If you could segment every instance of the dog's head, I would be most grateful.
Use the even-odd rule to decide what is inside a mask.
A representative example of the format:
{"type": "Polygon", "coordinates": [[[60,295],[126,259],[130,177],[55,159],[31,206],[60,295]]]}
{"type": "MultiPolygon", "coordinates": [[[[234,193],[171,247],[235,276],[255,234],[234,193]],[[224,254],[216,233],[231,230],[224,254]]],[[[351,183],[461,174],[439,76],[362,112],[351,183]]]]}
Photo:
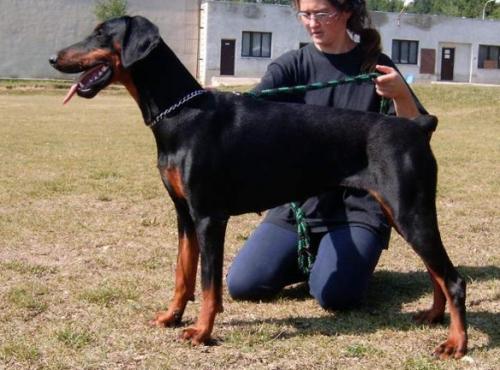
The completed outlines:
{"type": "Polygon", "coordinates": [[[160,43],[160,35],[157,27],[147,19],[139,16],[131,17],[126,16],[109,20],[97,26],[93,32],[83,40],[61,50],[54,56],[49,59],[52,66],[63,73],[82,73],[78,80],[72,87],[64,99],[64,103],[70,100],[75,93],[82,97],[91,98],[111,83],[120,82],[127,87],[131,86],[130,68],[136,63],[147,57],[150,53],[160,43]]]}

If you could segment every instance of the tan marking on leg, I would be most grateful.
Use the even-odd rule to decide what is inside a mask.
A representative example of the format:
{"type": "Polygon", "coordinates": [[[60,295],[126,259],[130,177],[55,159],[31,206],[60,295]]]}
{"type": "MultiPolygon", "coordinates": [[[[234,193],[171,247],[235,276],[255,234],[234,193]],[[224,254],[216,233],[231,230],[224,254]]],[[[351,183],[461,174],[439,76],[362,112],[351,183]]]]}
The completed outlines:
{"type": "Polygon", "coordinates": [[[430,325],[442,322],[444,317],[444,313],[446,304],[446,297],[438,282],[434,272],[428,268],[428,272],[433,286],[433,302],[431,308],[420,312],[415,315],[414,319],[417,323],[430,325]]]}
{"type": "Polygon", "coordinates": [[[190,327],[184,330],[182,334],[182,339],[187,340],[191,340],[192,345],[206,344],[210,341],[215,319],[217,313],[223,311],[222,302],[222,292],[213,285],[203,291],[203,299],[201,309],[197,321],[193,327],[190,327]]]}
{"type": "Polygon", "coordinates": [[[167,311],[157,313],[154,320],[150,323],[157,326],[166,326],[179,325],[188,300],[194,300],[194,296],[199,255],[199,249],[196,235],[184,235],[179,238],[178,256],[175,277],[175,289],[174,296],[167,311]]]}
{"type": "Polygon", "coordinates": [[[403,235],[400,230],[396,224],[394,220],[394,216],[392,208],[389,205],[382,196],[382,195],[377,192],[372,190],[368,190],[368,191],[380,205],[383,212],[392,227],[401,235],[403,235]]]}
{"type": "Polygon", "coordinates": [[[436,282],[440,287],[446,298],[449,304],[450,318],[450,323],[448,339],[437,347],[435,350],[435,355],[443,359],[450,358],[448,357],[460,358],[464,356],[467,351],[467,335],[464,321],[458,309],[454,304],[450,293],[442,277],[438,276],[435,272],[430,269],[429,270],[436,282]]]}

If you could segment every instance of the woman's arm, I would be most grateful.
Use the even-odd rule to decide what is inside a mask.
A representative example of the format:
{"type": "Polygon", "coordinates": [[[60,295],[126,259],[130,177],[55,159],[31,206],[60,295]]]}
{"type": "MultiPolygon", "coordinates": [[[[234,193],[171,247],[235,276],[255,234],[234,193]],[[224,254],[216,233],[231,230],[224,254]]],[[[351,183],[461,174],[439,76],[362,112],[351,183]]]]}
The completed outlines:
{"type": "MultiPolygon", "coordinates": [[[[256,93],[266,89],[294,86],[299,84],[298,76],[299,74],[299,65],[297,60],[299,51],[293,50],[282,55],[268,65],[266,72],[259,83],[252,90],[252,92],[256,93]]],[[[284,102],[304,103],[303,94],[279,94],[265,98],[268,100],[284,102]]]]}
{"type": "Polygon", "coordinates": [[[395,111],[397,116],[408,118],[412,119],[421,115],[410,90],[406,83],[404,81],[402,76],[392,67],[383,65],[377,65],[375,69],[385,75],[380,76],[375,79],[376,92],[381,96],[386,98],[393,99],[395,111]]]}

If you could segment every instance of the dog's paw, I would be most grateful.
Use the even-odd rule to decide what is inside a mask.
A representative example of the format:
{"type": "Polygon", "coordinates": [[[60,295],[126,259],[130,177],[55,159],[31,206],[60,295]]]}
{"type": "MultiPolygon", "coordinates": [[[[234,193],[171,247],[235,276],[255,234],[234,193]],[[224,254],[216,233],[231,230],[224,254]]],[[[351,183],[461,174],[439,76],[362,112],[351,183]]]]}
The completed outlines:
{"type": "Polygon", "coordinates": [[[179,326],[182,321],[182,313],[178,311],[174,311],[168,310],[170,311],[161,311],[155,314],[155,318],[149,321],[151,326],[164,327],[172,327],[179,326]]]}
{"type": "Polygon", "coordinates": [[[191,345],[197,346],[203,344],[207,345],[211,343],[210,331],[206,330],[195,327],[190,327],[183,330],[181,334],[181,339],[185,341],[191,341],[191,345]]]}
{"type": "Polygon", "coordinates": [[[443,323],[444,319],[444,311],[442,310],[432,309],[431,307],[431,309],[418,312],[413,316],[413,320],[418,324],[433,325],[441,323],[443,323]]]}
{"type": "Polygon", "coordinates": [[[467,344],[465,338],[455,338],[451,337],[436,348],[434,352],[434,356],[440,359],[447,359],[451,358],[458,359],[462,358],[467,352],[467,344]]]}

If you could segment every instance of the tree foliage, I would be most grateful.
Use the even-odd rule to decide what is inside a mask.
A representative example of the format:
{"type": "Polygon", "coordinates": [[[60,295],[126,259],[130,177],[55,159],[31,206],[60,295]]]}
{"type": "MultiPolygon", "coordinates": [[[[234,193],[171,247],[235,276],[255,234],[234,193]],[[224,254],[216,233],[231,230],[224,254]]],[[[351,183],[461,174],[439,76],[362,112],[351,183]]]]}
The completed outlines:
{"type": "MultiPolygon", "coordinates": [[[[414,13],[429,14],[439,14],[458,17],[477,18],[482,17],[482,11],[487,0],[415,0],[413,4],[407,7],[406,11],[414,13]]],[[[403,0],[367,0],[367,5],[370,10],[391,11],[400,11],[403,7],[403,0]]],[[[500,18],[500,7],[491,3],[486,7],[486,15],[493,18],[500,18]]]]}
{"type": "MultiPolygon", "coordinates": [[[[411,13],[432,14],[439,14],[458,17],[477,18],[481,18],[482,14],[483,8],[487,0],[415,0],[413,4],[407,7],[406,11],[411,13]]],[[[403,8],[403,0],[366,0],[367,6],[369,10],[395,12],[400,12],[403,8]]],[[[236,2],[261,3],[288,5],[292,5],[292,0],[232,0],[236,2]]],[[[500,6],[493,3],[488,4],[486,8],[486,14],[487,18],[493,18],[500,19],[500,6]]]]}
{"type": "Polygon", "coordinates": [[[366,3],[369,10],[381,11],[394,12],[400,12],[403,7],[403,1],[401,0],[367,0],[366,3]]]}
{"type": "MultiPolygon", "coordinates": [[[[409,11],[419,13],[425,13],[440,14],[459,17],[476,18],[481,18],[484,5],[485,5],[486,0],[417,0],[413,5],[409,7],[409,11]]],[[[498,6],[495,6],[492,2],[487,6],[486,16],[498,17],[498,6]]]]}
{"type": "Polygon", "coordinates": [[[292,5],[293,0],[246,0],[242,1],[239,2],[261,3],[270,4],[288,5],[292,5]]]}
{"type": "Polygon", "coordinates": [[[112,18],[123,16],[127,14],[127,7],[128,5],[127,0],[97,0],[94,9],[94,13],[98,20],[102,22],[112,18]]]}

